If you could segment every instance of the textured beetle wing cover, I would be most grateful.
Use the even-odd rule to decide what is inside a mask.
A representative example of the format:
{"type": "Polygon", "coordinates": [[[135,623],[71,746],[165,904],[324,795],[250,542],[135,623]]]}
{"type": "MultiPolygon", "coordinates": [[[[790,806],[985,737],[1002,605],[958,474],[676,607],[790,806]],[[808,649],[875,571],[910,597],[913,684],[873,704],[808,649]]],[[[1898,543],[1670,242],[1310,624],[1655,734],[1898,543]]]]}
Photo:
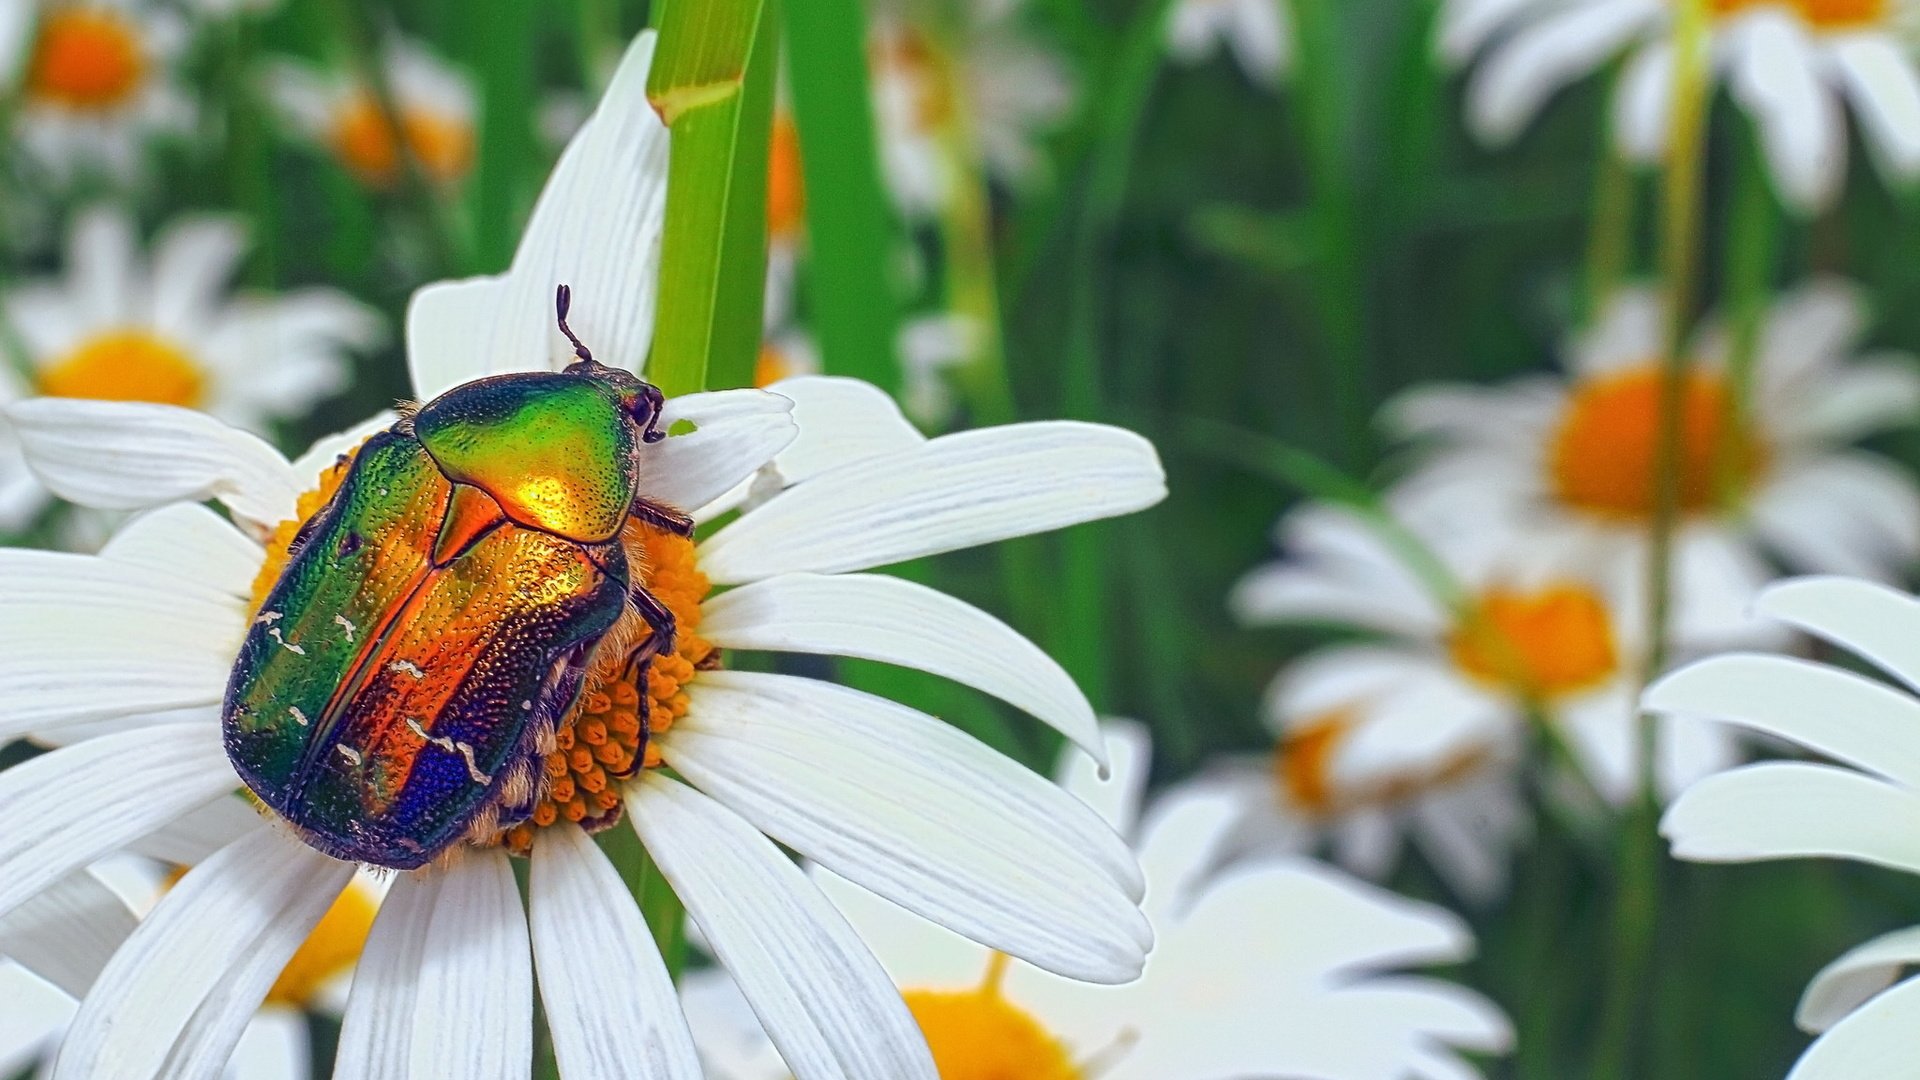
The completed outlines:
{"type": "Polygon", "coordinates": [[[434,570],[428,557],[447,506],[450,484],[413,440],[383,436],[369,444],[305,547],[294,558],[262,611],[282,614],[252,628],[228,694],[228,746],[256,792],[325,851],[342,857],[400,867],[420,864],[456,840],[500,799],[519,768],[519,784],[530,784],[535,738],[553,718],[559,661],[605,634],[624,606],[624,587],[597,567],[579,544],[508,524],[493,531],[448,565],[434,570]]]}

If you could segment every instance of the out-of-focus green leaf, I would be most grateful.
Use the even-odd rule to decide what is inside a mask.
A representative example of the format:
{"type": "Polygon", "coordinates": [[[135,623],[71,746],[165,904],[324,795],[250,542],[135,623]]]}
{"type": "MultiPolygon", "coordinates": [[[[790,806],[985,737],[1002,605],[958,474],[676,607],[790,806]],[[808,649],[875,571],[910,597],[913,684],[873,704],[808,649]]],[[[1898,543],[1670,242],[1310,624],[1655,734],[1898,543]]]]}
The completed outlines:
{"type": "Polygon", "coordinates": [[[468,192],[468,207],[473,225],[469,272],[499,273],[510,263],[520,234],[519,225],[530,208],[538,176],[544,171],[531,120],[535,104],[534,50],[528,46],[539,26],[537,7],[514,0],[473,0],[454,9],[460,21],[465,53],[478,80],[481,102],[478,153],[468,192]]]}
{"type": "Polygon", "coordinates": [[[650,377],[670,395],[706,389],[750,385],[760,339],[766,252],[766,175],[777,57],[777,0],[673,0],[662,12],[659,48],[649,82],[649,99],[670,125],[672,144],[666,231],[663,243],[659,319],[649,370],[650,377]]]}
{"type": "Polygon", "coordinates": [[[1289,274],[1310,266],[1315,258],[1315,223],[1304,211],[1266,212],[1238,206],[1217,205],[1200,208],[1189,222],[1193,239],[1204,248],[1253,268],[1277,274],[1289,274]]]}
{"type": "Polygon", "coordinates": [[[896,265],[896,231],[892,210],[880,181],[866,65],[864,16],[860,0],[807,0],[788,4],[785,18],[789,86],[800,144],[806,199],[810,320],[819,340],[824,365],[830,373],[858,377],[895,392],[901,379],[894,351],[899,305],[889,268],[896,265]]]}

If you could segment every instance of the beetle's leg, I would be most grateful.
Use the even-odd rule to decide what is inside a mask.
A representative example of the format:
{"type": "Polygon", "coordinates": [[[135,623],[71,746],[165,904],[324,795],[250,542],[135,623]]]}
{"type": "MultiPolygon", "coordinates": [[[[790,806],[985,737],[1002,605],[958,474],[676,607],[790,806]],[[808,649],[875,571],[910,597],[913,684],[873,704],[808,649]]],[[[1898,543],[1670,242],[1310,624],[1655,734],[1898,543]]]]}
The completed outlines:
{"type": "Polygon", "coordinates": [[[629,654],[627,661],[638,695],[639,731],[633,763],[630,770],[615,775],[619,779],[630,777],[642,767],[650,729],[651,700],[647,692],[646,683],[653,659],[657,656],[672,652],[675,646],[677,622],[672,612],[646,589],[637,586],[629,590],[629,599],[651,631],[647,639],[629,654]]]}
{"type": "Polygon", "coordinates": [[[635,499],[630,508],[630,513],[643,522],[660,530],[682,537],[692,537],[696,524],[689,515],[675,509],[643,499],[635,499]]]}

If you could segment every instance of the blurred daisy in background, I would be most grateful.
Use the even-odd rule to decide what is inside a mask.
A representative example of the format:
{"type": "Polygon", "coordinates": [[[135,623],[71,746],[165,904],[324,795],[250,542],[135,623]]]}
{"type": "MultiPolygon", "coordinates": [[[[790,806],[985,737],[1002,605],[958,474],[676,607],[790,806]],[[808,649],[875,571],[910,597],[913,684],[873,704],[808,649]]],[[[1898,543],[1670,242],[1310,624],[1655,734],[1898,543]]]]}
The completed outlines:
{"type": "Polygon", "coordinates": [[[756,363],[754,386],[767,387],[790,378],[820,373],[821,365],[818,349],[809,335],[799,329],[788,329],[768,336],[763,342],[756,363]]]}
{"type": "Polygon", "coordinates": [[[1229,53],[1250,81],[1265,87],[1277,87],[1291,67],[1294,44],[1289,5],[1293,0],[1177,0],[1167,19],[1167,44],[1170,55],[1182,64],[1200,64],[1224,50],[1229,53]]]}
{"type": "MultiPolygon", "coordinates": [[[[1492,550],[1422,526],[1413,529],[1465,594],[1455,610],[1373,526],[1341,508],[1313,505],[1284,517],[1275,537],[1286,557],[1247,575],[1231,595],[1232,610],[1245,625],[1328,624],[1374,632],[1381,640],[1324,647],[1281,672],[1268,691],[1265,713],[1279,745],[1270,767],[1223,772],[1217,779],[1263,797],[1271,812],[1256,817],[1248,841],[1307,848],[1325,832],[1345,864],[1372,877],[1391,871],[1405,831],[1463,897],[1483,902],[1503,890],[1510,848],[1525,828],[1512,773],[1539,723],[1551,726],[1539,734],[1564,743],[1590,787],[1616,806],[1631,798],[1639,784],[1633,721],[1644,633],[1621,618],[1575,564],[1520,566],[1501,562],[1492,550]]],[[[1658,732],[1657,768],[1661,789],[1668,792],[1734,761],[1734,745],[1724,730],[1676,721],[1658,732]]]]}
{"type": "Polygon", "coordinates": [[[1072,77],[1057,57],[1025,37],[1019,24],[1020,4],[1003,0],[968,0],[948,8],[897,2],[885,4],[869,23],[869,56],[883,171],[896,201],[909,216],[938,216],[955,195],[955,185],[980,172],[1016,188],[1044,178],[1044,159],[1037,142],[1069,116],[1076,96],[1072,77]]]}
{"type": "Polygon", "coordinates": [[[779,328],[792,317],[797,271],[805,240],[805,195],[799,134],[790,109],[782,101],[776,108],[771,127],[767,182],[767,269],[763,323],[769,329],[779,328]]]}
{"type": "MultiPolygon", "coordinates": [[[[97,208],[81,213],[70,228],[64,278],[11,284],[0,292],[0,307],[23,349],[28,381],[0,374],[0,402],[36,396],[151,402],[199,409],[241,427],[260,432],[272,420],[297,417],[345,383],[351,352],[377,346],[384,338],[382,322],[374,311],[336,289],[317,287],[270,294],[231,291],[231,280],[246,250],[246,231],[237,219],[207,215],[182,218],[161,229],[144,254],[132,221],[118,209],[97,208]]],[[[23,465],[11,432],[0,434],[0,527],[19,528],[45,506],[47,496],[23,465]]]]}
{"type": "MultiPolygon", "coordinates": [[[[531,1060],[535,973],[565,1074],[610,1076],[645,1058],[673,1077],[698,1075],[670,980],[626,884],[587,833],[623,824],[634,829],[803,1080],[847,1074],[931,1078],[931,1061],[904,1003],[863,944],[775,841],[964,934],[1063,975],[1111,983],[1136,977],[1151,941],[1135,857],[1096,813],[1032,772],[930,715],[815,678],[719,670],[726,649],[855,656],[934,672],[1022,707],[1097,757],[1105,751],[1091,708],[1059,665],[995,617],[921,585],[863,570],[1138,510],[1166,495],[1155,451],[1137,435],[1090,423],[1019,424],[926,440],[878,389],[848,379],[816,379],[669,399],[661,427],[676,434],[645,451],[640,482],[649,495],[708,519],[745,507],[700,542],[646,531],[635,577],[674,612],[681,633],[644,679],[610,649],[541,764],[547,781],[528,820],[395,882],[374,923],[343,1021],[339,1067],[352,1075],[490,1075],[498,1063],[531,1060]],[[529,907],[523,906],[507,851],[530,853],[529,907]]],[[[110,509],[145,509],[96,556],[0,549],[0,678],[22,690],[0,722],[0,738],[116,719],[119,725],[0,773],[0,918],[69,872],[237,788],[218,724],[229,671],[298,534],[347,474],[343,457],[392,417],[378,417],[288,463],[264,443],[200,413],[158,405],[42,399],[11,406],[33,463],[61,494],[110,509]],[[145,781],[77,816],[42,809],[127,754],[146,764],[145,781]],[[104,621],[90,605],[110,593],[117,613],[104,621]]],[[[643,362],[651,336],[669,138],[644,93],[654,38],[637,38],[601,105],[557,164],[506,275],[430,285],[415,295],[407,326],[414,391],[424,399],[483,375],[563,367],[573,354],[552,320],[556,283],[574,285],[573,327],[608,359],[643,362]]],[[[57,1077],[92,1077],[105,1061],[134,1061],[192,1072],[223,1060],[280,970],[350,880],[352,871],[263,820],[182,877],[107,964],[68,1031],[57,1077]]]]}
{"type": "MultiPolygon", "coordinates": [[[[1911,46],[1916,10],[1911,0],[1708,0],[1712,66],[1754,121],[1778,192],[1785,202],[1805,212],[1829,207],[1840,188],[1848,159],[1846,103],[1851,105],[1871,154],[1891,180],[1904,184],[1920,176],[1920,75],[1911,46]]],[[[1482,139],[1498,145],[1514,140],[1555,92],[1605,67],[1622,52],[1631,51],[1614,96],[1614,125],[1619,147],[1632,160],[1655,163],[1667,149],[1673,78],[1673,4],[1668,0],[1447,0],[1442,20],[1440,52],[1457,65],[1482,52],[1467,95],[1468,120],[1482,139]]]]}
{"type": "MultiPolygon", "coordinates": [[[[267,69],[269,97],[294,132],[329,154],[362,183],[375,188],[393,188],[404,176],[400,142],[373,89],[356,73],[322,68],[301,61],[278,60],[267,69]]],[[[392,37],[385,46],[382,62],[406,149],[428,182],[444,187],[459,184],[472,170],[476,143],[477,94],[468,76],[415,42],[392,37]]]]}
{"type": "MultiPolygon", "coordinates": [[[[1677,858],[1708,862],[1742,862],[1786,858],[1839,858],[1920,874],[1920,699],[1920,600],[1880,584],[1842,578],[1806,578],[1782,583],[1763,594],[1758,608],[1854,654],[1897,680],[1898,687],[1839,667],[1779,656],[1736,654],[1707,659],[1668,676],[1648,690],[1644,704],[1654,712],[1702,717],[1743,726],[1838,763],[1775,761],[1749,765],[1704,780],[1675,801],[1660,825],[1677,858]]],[[[1885,934],[1841,956],[1816,976],[1801,1000],[1796,1019],[1804,1030],[1821,1034],[1790,1073],[1790,1080],[1872,1080],[1906,1075],[1920,1018],[1920,979],[1901,977],[1920,960],[1920,927],[1885,934]]]]}
{"type": "Polygon", "coordinates": [[[896,338],[903,379],[901,398],[903,409],[918,422],[935,429],[951,424],[957,404],[951,378],[953,372],[979,355],[982,331],[977,320],[957,312],[940,312],[912,317],[901,325],[896,338]]]}
{"type": "MultiPolygon", "coordinates": [[[[1396,967],[1460,962],[1474,946],[1468,927],[1447,912],[1360,884],[1309,860],[1287,859],[1245,864],[1215,876],[1220,849],[1233,827],[1234,807],[1212,794],[1172,794],[1138,821],[1150,750],[1144,733],[1132,724],[1109,727],[1112,779],[1099,781],[1091,764],[1076,754],[1063,760],[1061,784],[1134,840],[1147,879],[1145,905],[1159,941],[1140,980],[1121,987],[1096,987],[1060,979],[974,944],[821,870],[812,877],[867,941],[902,992],[928,1042],[942,1080],[1016,1076],[1064,1080],[1229,1080],[1250,1076],[1283,1076],[1328,1080],[1389,1080],[1477,1076],[1459,1052],[1502,1053],[1511,1046],[1511,1026],[1493,1003],[1451,982],[1392,973],[1396,967]]],[[[783,1080],[789,1073],[730,979],[712,969],[687,976],[682,994],[701,1054],[715,1080],[783,1080]]]]}
{"type": "MultiPolygon", "coordinates": [[[[1864,436],[1911,423],[1920,402],[1920,373],[1906,354],[1853,354],[1866,322],[1863,302],[1853,287],[1819,280],[1777,297],[1759,330],[1748,393],[1743,395],[1728,370],[1728,332],[1709,323],[1695,339],[1684,391],[1678,494],[1681,516],[1674,555],[1674,629],[1677,639],[1699,649],[1745,641],[1758,631],[1748,609],[1757,590],[1775,576],[1770,557],[1796,569],[1888,579],[1901,574],[1920,552],[1920,489],[1888,459],[1848,447],[1864,436]]],[[[1446,385],[1416,388],[1387,406],[1386,421],[1394,435],[1419,441],[1426,457],[1396,491],[1396,499],[1446,532],[1482,534],[1513,564],[1584,567],[1618,624],[1644,626],[1649,525],[1659,495],[1652,479],[1658,446],[1662,301],[1656,292],[1630,288],[1611,297],[1591,329],[1570,341],[1563,361],[1568,376],[1526,378],[1498,388],[1446,385]]]]}
{"type": "Polygon", "coordinates": [[[14,128],[19,144],[52,181],[62,183],[96,172],[123,184],[136,179],[148,138],[157,134],[185,131],[194,119],[191,101],[173,84],[173,67],[186,43],[186,27],[177,15],[161,6],[128,0],[9,0],[10,15],[0,16],[0,37],[12,36],[12,44],[0,39],[0,63],[13,51],[19,83],[14,128]]]}

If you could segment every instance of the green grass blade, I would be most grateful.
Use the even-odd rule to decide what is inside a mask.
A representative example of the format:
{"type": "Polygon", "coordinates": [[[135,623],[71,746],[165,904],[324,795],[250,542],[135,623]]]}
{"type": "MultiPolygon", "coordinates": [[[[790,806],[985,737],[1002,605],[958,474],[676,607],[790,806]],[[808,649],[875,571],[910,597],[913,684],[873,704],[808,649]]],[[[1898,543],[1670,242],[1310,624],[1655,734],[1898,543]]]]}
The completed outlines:
{"type": "Polygon", "coordinates": [[[760,339],[766,253],[766,174],[777,57],[777,0],[675,0],[660,15],[661,40],[648,88],[650,100],[670,125],[672,144],[666,230],[663,242],[659,311],[649,377],[670,395],[708,389],[751,385],[760,339]]]}
{"type": "Polygon", "coordinates": [[[880,181],[865,50],[865,27],[861,0],[807,0],[787,5],[785,21],[792,107],[799,134],[806,199],[810,317],[828,373],[859,377],[897,394],[901,382],[894,341],[898,320],[898,299],[888,269],[896,264],[894,216],[880,181]]]}

